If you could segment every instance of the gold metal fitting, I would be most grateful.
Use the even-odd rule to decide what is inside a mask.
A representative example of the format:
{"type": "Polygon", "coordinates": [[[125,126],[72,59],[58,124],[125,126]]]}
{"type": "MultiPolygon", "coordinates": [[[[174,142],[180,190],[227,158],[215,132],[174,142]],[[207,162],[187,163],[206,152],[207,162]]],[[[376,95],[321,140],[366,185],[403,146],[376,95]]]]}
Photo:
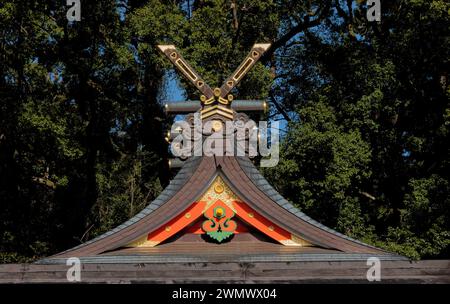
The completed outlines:
{"type": "Polygon", "coordinates": [[[221,89],[219,88],[215,88],[214,91],[214,96],[219,97],[221,94],[221,89]]]}
{"type": "Polygon", "coordinates": [[[220,184],[216,184],[214,188],[214,191],[218,194],[222,193],[224,191],[224,187],[220,184]]]}
{"type": "Polygon", "coordinates": [[[214,96],[210,97],[212,98],[206,99],[206,98],[205,96],[204,101],[201,102],[205,105],[207,105],[212,104],[214,101],[214,96]]]}
{"type": "Polygon", "coordinates": [[[216,216],[219,217],[223,216],[224,212],[225,211],[221,208],[218,208],[216,211],[216,216]]]}
{"type": "Polygon", "coordinates": [[[219,103],[226,105],[230,104],[229,103],[229,102],[228,100],[223,98],[220,96],[218,98],[219,103]]]}
{"type": "Polygon", "coordinates": [[[212,128],[214,132],[217,132],[221,130],[222,128],[222,122],[218,120],[214,120],[212,123],[212,128]]]}

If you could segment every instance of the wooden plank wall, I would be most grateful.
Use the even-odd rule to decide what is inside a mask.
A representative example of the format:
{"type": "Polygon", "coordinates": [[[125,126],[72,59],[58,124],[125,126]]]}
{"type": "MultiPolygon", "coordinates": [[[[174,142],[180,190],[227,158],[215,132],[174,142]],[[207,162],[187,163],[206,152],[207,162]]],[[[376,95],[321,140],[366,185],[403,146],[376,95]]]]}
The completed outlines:
{"type": "MultiPolygon", "coordinates": [[[[282,262],[250,263],[188,263],[144,264],[82,264],[81,283],[347,283],[367,283],[366,274],[369,267],[365,262],[349,262],[296,262],[286,263],[282,262]]],[[[425,260],[416,262],[404,261],[381,261],[381,283],[450,283],[450,260],[425,260]]],[[[70,266],[62,265],[7,264],[1,264],[0,269],[0,283],[69,283],[66,279],[66,273],[70,266]]]]}

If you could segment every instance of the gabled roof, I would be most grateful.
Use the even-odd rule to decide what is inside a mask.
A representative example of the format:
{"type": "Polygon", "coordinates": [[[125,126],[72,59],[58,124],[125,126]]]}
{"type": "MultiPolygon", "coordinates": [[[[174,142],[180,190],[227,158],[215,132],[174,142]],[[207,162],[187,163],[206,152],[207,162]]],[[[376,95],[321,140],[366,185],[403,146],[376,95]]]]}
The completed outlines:
{"type": "MultiPolygon", "coordinates": [[[[223,156],[205,156],[188,159],[178,174],[156,199],[134,217],[112,230],[90,241],[39,262],[44,263],[60,263],[71,257],[78,257],[85,262],[100,263],[128,263],[133,261],[148,262],[215,261],[219,257],[223,262],[240,260],[291,261],[308,258],[327,260],[365,259],[369,256],[378,256],[385,259],[395,259],[402,258],[343,235],[321,224],[302,213],[276,191],[259,172],[247,157],[223,156]]],[[[223,136],[228,122],[245,124],[251,121],[246,114],[237,112],[230,107],[234,97],[229,93],[242,79],[270,46],[270,44],[255,44],[245,59],[221,87],[212,89],[183,58],[174,45],[159,45],[158,47],[174,65],[201,93],[201,108],[197,110],[202,123],[211,122],[211,130],[196,127],[196,114],[186,117],[189,126],[188,133],[202,139],[211,132],[223,136]]],[[[250,134],[246,140],[250,143],[250,134]]],[[[185,103],[184,107],[191,108],[185,103]]]]}
{"type": "MultiPolygon", "coordinates": [[[[144,261],[166,260],[170,257],[171,261],[180,261],[189,260],[189,256],[207,260],[208,250],[220,248],[227,248],[231,259],[233,244],[213,244],[205,242],[197,242],[194,247],[200,251],[189,254],[183,254],[181,248],[192,246],[192,243],[162,244],[153,248],[129,249],[123,249],[129,244],[134,242],[161,227],[170,220],[174,218],[199,199],[211,185],[217,176],[221,177],[237,196],[260,215],[285,230],[315,246],[317,248],[301,248],[285,250],[272,250],[278,246],[284,247],[279,244],[266,245],[260,244],[260,248],[267,248],[267,252],[259,252],[257,256],[274,261],[290,259],[296,260],[308,258],[333,260],[364,259],[368,256],[378,256],[385,259],[405,259],[348,237],[321,224],[302,213],[276,191],[259,172],[247,157],[212,157],[202,156],[188,159],[180,171],[159,196],[138,214],[126,222],[112,230],[90,241],[46,259],[39,261],[39,263],[56,263],[70,257],[78,257],[87,262],[103,262],[120,261],[125,263],[137,260],[144,261]],[[165,252],[166,257],[160,255],[165,252]]],[[[241,257],[246,250],[237,252],[241,257]]]]}

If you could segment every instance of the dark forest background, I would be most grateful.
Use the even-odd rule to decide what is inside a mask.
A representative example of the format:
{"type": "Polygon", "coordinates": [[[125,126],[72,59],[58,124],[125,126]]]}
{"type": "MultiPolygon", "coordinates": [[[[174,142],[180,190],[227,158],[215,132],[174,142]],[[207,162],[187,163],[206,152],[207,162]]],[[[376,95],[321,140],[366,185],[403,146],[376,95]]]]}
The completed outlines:
{"type": "MultiPolygon", "coordinates": [[[[0,262],[28,261],[72,247],[114,227],[138,212],[166,186],[173,174],[167,166],[168,152],[164,135],[174,118],[165,116],[163,109],[171,67],[155,48],[157,43],[173,43],[210,85],[219,85],[237,66],[255,42],[273,42],[273,47],[236,90],[237,98],[268,99],[271,110],[261,119],[285,120],[280,165],[262,170],[273,185],[300,209],[315,219],[350,236],[416,259],[450,257],[450,82],[449,78],[450,22],[450,3],[444,0],[383,0],[381,22],[368,22],[366,1],[336,0],[287,1],[213,0],[170,1],[142,0],[81,0],[81,22],[68,22],[66,1],[1,0],[0,8],[0,262]]],[[[187,98],[198,99],[198,94],[181,79],[187,98]]]]}

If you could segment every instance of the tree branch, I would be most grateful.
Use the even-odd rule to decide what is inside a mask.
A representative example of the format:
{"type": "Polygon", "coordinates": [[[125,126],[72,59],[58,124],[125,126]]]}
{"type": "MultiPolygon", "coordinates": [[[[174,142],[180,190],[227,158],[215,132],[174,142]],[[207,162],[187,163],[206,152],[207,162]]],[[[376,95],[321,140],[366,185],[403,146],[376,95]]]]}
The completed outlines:
{"type": "Polygon", "coordinates": [[[272,43],[271,47],[267,50],[263,56],[262,61],[265,62],[270,59],[272,54],[278,49],[286,45],[286,43],[298,34],[312,27],[319,25],[329,12],[330,7],[330,3],[327,2],[320,12],[316,13],[317,17],[311,21],[309,14],[304,17],[304,21],[291,29],[279,39],[272,43]]]}
{"type": "Polygon", "coordinates": [[[287,113],[281,106],[275,98],[272,91],[270,91],[269,95],[272,102],[278,111],[284,118],[286,121],[290,122],[291,120],[287,113]]]}

